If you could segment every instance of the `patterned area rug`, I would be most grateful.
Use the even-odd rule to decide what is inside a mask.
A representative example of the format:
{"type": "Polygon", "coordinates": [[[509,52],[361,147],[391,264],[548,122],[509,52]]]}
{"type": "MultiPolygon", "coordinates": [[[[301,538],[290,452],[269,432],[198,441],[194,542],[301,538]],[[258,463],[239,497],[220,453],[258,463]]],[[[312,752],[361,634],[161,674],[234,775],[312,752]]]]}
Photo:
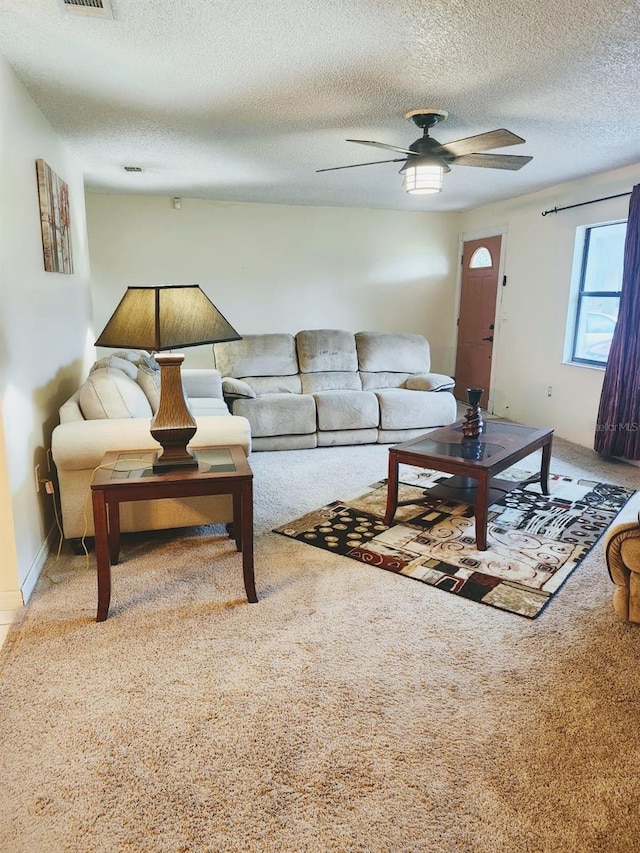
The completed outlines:
{"type": "MultiPolygon", "coordinates": [[[[424,490],[449,476],[432,470],[406,474],[399,486],[398,501],[422,501],[399,507],[391,527],[382,522],[386,503],[386,480],[375,483],[365,492],[343,501],[334,502],[278,528],[274,532],[398,574],[402,574],[456,595],[531,618],[537,617],[635,492],[612,484],[550,475],[550,496],[543,496],[538,483],[513,489],[489,508],[486,552],[476,550],[474,508],[468,504],[425,496],[424,490]]],[[[520,481],[530,476],[528,472],[511,468],[500,475],[501,479],[520,481]]]]}

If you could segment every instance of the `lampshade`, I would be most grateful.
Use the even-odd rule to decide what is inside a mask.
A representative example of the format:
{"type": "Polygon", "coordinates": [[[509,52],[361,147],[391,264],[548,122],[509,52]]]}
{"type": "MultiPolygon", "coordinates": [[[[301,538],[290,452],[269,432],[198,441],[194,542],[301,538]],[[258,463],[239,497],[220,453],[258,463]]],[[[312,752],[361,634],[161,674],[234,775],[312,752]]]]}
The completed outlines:
{"type": "Polygon", "coordinates": [[[403,177],[403,185],[409,194],[433,194],[442,191],[444,167],[436,158],[428,157],[414,157],[409,159],[401,170],[403,177]]]}
{"type": "Polygon", "coordinates": [[[96,346],[141,349],[157,352],[165,350],[240,339],[242,338],[212,303],[198,285],[168,285],[145,287],[128,287],[122,299],[96,342],[96,346]]]}
{"type": "MultiPolygon", "coordinates": [[[[96,342],[96,346],[139,349],[160,353],[166,350],[241,339],[239,335],[197,285],[168,285],[145,287],[129,287],[96,342]]],[[[186,446],[197,432],[197,425],[186,404],[180,371],[184,357],[181,353],[157,354],[156,359],[160,367],[160,399],[157,411],[151,422],[151,434],[162,447],[162,453],[154,460],[153,473],[162,473],[172,469],[197,468],[198,463],[186,446]]]]}

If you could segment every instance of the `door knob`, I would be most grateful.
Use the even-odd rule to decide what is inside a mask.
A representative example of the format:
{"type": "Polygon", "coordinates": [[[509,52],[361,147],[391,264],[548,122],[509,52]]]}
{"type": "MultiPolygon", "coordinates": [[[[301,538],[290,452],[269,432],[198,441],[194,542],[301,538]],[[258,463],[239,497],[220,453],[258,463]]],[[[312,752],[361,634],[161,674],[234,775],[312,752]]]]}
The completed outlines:
{"type": "Polygon", "coordinates": [[[493,336],[489,336],[482,339],[484,341],[494,342],[492,341],[494,340],[493,336]]]}

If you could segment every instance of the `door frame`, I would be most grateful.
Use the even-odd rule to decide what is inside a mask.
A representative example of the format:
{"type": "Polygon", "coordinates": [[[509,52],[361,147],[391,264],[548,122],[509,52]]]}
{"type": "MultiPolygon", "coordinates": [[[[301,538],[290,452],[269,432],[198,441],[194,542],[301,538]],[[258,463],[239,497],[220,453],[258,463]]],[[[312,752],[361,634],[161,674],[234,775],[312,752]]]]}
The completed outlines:
{"type": "Polygon", "coordinates": [[[502,299],[504,288],[503,283],[508,229],[507,224],[461,232],[458,237],[458,255],[454,312],[454,336],[455,343],[454,352],[457,352],[458,334],[458,322],[460,307],[462,283],[462,263],[463,247],[465,242],[499,236],[501,237],[501,244],[498,271],[498,284],[494,322],[490,388],[491,395],[487,404],[486,411],[491,415],[494,411],[494,403],[495,385],[500,347],[500,337],[502,313],[502,299]]]}

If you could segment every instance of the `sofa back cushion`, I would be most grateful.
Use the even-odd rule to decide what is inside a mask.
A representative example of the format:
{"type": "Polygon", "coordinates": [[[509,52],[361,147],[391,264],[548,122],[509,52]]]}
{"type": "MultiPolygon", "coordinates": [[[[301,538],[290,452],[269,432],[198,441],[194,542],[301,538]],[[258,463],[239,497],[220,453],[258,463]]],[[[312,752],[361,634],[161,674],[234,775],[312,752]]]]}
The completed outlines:
{"type": "Polygon", "coordinates": [[[142,363],[138,366],[138,370],[136,380],[138,385],[142,389],[150,404],[153,414],[157,413],[160,404],[161,382],[161,375],[159,365],[157,370],[150,365],[142,363]]]}
{"type": "Polygon", "coordinates": [[[79,407],[86,420],[100,419],[127,418],[151,418],[152,414],[151,406],[144,392],[136,382],[120,370],[112,368],[99,368],[91,373],[79,391],[79,407]]]}
{"type": "Polygon", "coordinates": [[[138,367],[133,361],[121,357],[113,353],[112,355],[104,357],[94,362],[90,370],[90,373],[103,368],[112,368],[120,370],[134,380],[136,379],[138,367]]]}
{"type": "Polygon", "coordinates": [[[377,372],[382,371],[408,374],[428,372],[430,368],[430,355],[429,344],[423,336],[415,334],[371,332],[360,332],[355,335],[359,368],[362,372],[377,372]]]}
{"type": "Polygon", "coordinates": [[[274,333],[270,334],[245,335],[241,340],[214,344],[213,351],[215,366],[223,376],[239,378],[251,376],[286,376],[298,373],[295,339],[292,335],[284,333],[274,333]]]}
{"type": "Polygon", "coordinates": [[[336,372],[354,372],[358,370],[358,360],[353,332],[330,329],[328,330],[306,330],[299,332],[296,336],[298,359],[301,373],[336,372]]]}

